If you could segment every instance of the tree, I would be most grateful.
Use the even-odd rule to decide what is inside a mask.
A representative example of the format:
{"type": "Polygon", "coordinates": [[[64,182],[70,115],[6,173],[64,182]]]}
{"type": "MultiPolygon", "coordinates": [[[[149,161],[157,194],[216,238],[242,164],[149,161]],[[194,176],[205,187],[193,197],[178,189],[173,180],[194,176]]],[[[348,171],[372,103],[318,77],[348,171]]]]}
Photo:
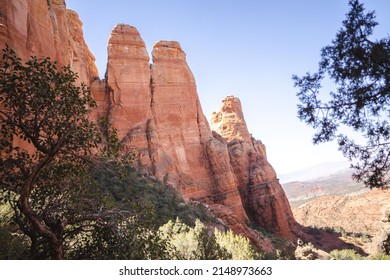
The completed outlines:
{"type": "Polygon", "coordinates": [[[314,74],[308,73],[302,77],[293,76],[294,85],[299,88],[298,96],[300,103],[298,107],[298,117],[317,130],[312,140],[316,144],[337,139],[339,149],[352,163],[354,170],[353,176],[356,180],[364,182],[367,187],[388,187],[390,182],[389,173],[390,149],[390,126],[389,122],[390,112],[390,37],[377,40],[370,39],[374,28],[377,24],[374,12],[365,12],[364,6],[357,0],[349,0],[350,11],[346,14],[346,18],[331,45],[324,47],[321,52],[321,58],[318,71],[314,74]],[[322,83],[327,77],[336,85],[336,90],[331,92],[324,98],[320,96],[322,83]],[[352,133],[345,132],[352,128],[352,133]]]}
{"type": "MultiPolygon", "coordinates": [[[[103,142],[99,129],[88,117],[89,112],[96,106],[89,90],[84,84],[76,86],[77,75],[67,66],[58,70],[57,65],[48,58],[33,57],[24,64],[14,51],[7,47],[3,52],[0,70],[0,200],[9,204],[14,212],[14,219],[20,229],[30,240],[30,253],[32,258],[43,258],[62,259],[78,237],[92,231],[97,227],[115,228],[117,224],[112,222],[112,218],[126,215],[123,211],[116,210],[106,201],[96,182],[90,175],[90,170],[106,158],[110,149],[104,148],[99,155],[99,147],[103,142]]],[[[108,145],[112,151],[118,145],[108,145]]]]}
{"type": "Polygon", "coordinates": [[[257,252],[255,248],[251,243],[248,238],[235,234],[230,230],[226,232],[219,231],[219,230],[215,228],[214,233],[216,240],[220,247],[225,248],[227,252],[231,254],[233,260],[251,260],[260,259],[261,255],[257,252]]]}
{"type": "Polygon", "coordinates": [[[144,224],[145,222],[140,219],[135,215],[126,219],[122,219],[118,220],[114,227],[103,226],[97,225],[94,230],[79,237],[78,243],[74,245],[70,254],[70,259],[93,259],[100,260],[104,259],[149,260],[160,260],[169,258],[167,247],[167,242],[161,238],[156,230],[144,224]]]}
{"type": "Polygon", "coordinates": [[[171,219],[168,223],[160,227],[159,232],[161,239],[167,241],[167,247],[171,259],[188,260],[212,260],[231,259],[232,255],[224,248],[219,245],[214,232],[209,230],[200,220],[196,219],[194,229],[185,224],[184,224],[178,217],[174,223],[171,219]]]}

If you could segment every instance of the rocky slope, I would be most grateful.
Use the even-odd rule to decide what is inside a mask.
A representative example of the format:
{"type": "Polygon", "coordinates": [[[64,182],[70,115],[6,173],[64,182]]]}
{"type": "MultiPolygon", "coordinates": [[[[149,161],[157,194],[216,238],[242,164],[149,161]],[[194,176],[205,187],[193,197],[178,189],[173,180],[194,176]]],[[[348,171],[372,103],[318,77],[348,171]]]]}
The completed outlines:
{"type": "Polygon", "coordinates": [[[108,46],[108,60],[105,80],[99,81],[93,57],[84,41],[81,29],[82,25],[75,12],[67,10],[63,0],[0,0],[0,46],[7,44],[12,48],[24,59],[31,55],[48,56],[58,61],[62,65],[70,64],[73,70],[79,73],[80,80],[90,85],[99,108],[90,115],[95,120],[105,117],[116,130],[125,149],[130,149],[137,152],[137,168],[152,175],[177,189],[188,202],[197,201],[206,204],[213,213],[236,232],[244,234],[256,241],[256,236],[248,227],[249,221],[293,241],[298,230],[285,194],[278,181],[275,172],[266,159],[265,145],[251,137],[246,126],[239,100],[234,97],[229,97],[224,100],[220,110],[212,115],[212,132],[202,110],[197,93],[195,80],[186,62],[186,55],[178,42],[168,41],[158,41],[152,51],[153,64],[149,65],[149,56],[142,38],[135,28],[124,24],[116,25],[110,36],[108,46]]]}
{"type": "Polygon", "coordinates": [[[389,246],[390,220],[388,216],[390,212],[390,190],[368,190],[363,193],[352,195],[322,196],[298,207],[292,210],[297,221],[308,228],[305,231],[310,234],[306,238],[318,247],[328,252],[335,249],[348,249],[352,248],[361,254],[370,255],[374,255],[384,253],[388,254],[389,246]]]}
{"type": "Polygon", "coordinates": [[[233,171],[245,210],[251,221],[260,226],[292,239],[292,230],[295,230],[295,222],[285,193],[278,181],[276,174],[274,170],[267,160],[265,145],[252,137],[247,128],[242,111],[240,100],[232,96],[229,96],[223,100],[220,110],[213,113],[211,121],[211,127],[216,132],[226,141],[229,154],[231,167],[233,171]]]}
{"type": "Polygon", "coordinates": [[[366,189],[363,183],[359,183],[352,179],[352,170],[348,169],[346,169],[324,176],[318,177],[314,179],[303,181],[296,181],[284,183],[282,185],[285,191],[291,206],[293,208],[297,207],[301,205],[318,197],[326,195],[340,195],[360,192],[366,190],[366,189]]]}
{"type": "Polygon", "coordinates": [[[361,194],[355,195],[323,196],[300,206],[294,210],[294,216],[298,222],[305,226],[325,227],[338,228],[343,228],[346,232],[367,234],[373,236],[375,233],[375,225],[382,217],[390,202],[390,190],[372,190],[361,194]]]}

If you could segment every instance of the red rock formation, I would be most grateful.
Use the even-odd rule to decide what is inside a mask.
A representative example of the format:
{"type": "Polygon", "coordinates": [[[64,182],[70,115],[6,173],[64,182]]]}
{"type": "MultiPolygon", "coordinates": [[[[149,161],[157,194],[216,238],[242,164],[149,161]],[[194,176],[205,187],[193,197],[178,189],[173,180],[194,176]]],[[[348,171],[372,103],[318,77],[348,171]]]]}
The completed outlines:
{"type": "Polygon", "coordinates": [[[241,230],[247,226],[248,214],[255,223],[292,240],[291,224],[294,222],[289,205],[283,190],[277,180],[275,172],[267,161],[264,145],[252,139],[245,123],[239,99],[231,97],[225,99],[220,112],[214,114],[212,124],[218,133],[212,133],[201,109],[196,89],[195,80],[186,62],[186,56],[179,43],[170,41],[161,41],[155,44],[152,54],[153,62],[149,77],[148,57],[144,43],[135,28],[124,25],[119,25],[114,28],[109,41],[108,55],[107,83],[110,90],[109,122],[118,129],[120,138],[125,145],[137,148],[140,152],[139,167],[148,169],[158,178],[172,185],[181,192],[187,200],[195,199],[218,209],[217,216],[226,217],[221,209],[234,214],[241,223],[241,230]]]}
{"type": "Polygon", "coordinates": [[[0,48],[2,49],[6,44],[17,52],[18,56],[26,61],[30,56],[47,57],[57,61],[61,65],[70,65],[75,72],[79,73],[80,81],[88,84],[99,75],[94,62],[95,59],[89,50],[83,38],[82,28],[82,24],[75,12],[66,9],[65,0],[0,0],[0,48]]]}
{"type": "Polygon", "coordinates": [[[60,65],[71,65],[72,69],[79,73],[80,79],[90,85],[99,108],[90,115],[95,120],[105,117],[118,131],[119,137],[126,148],[138,150],[137,166],[142,170],[150,173],[179,190],[187,201],[196,200],[207,204],[213,213],[238,233],[245,234],[255,241],[256,237],[247,225],[249,218],[255,223],[287,238],[292,239],[293,220],[287,200],[276,178],[275,170],[267,162],[264,145],[252,139],[246,126],[238,99],[230,97],[225,100],[220,112],[213,116],[213,126],[217,132],[212,132],[202,110],[197,93],[195,79],[186,62],[186,56],[179,43],[170,41],[161,41],[155,44],[152,53],[153,65],[149,64],[149,57],[144,42],[135,28],[124,24],[117,25],[110,36],[108,48],[108,62],[105,82],[99,80],[93,57],[83,39],[82,25],[76,13],[66,9],[64,0],[0,0],[0,48],[7,44],[12,48],[25,60],[31,55],[48,56],[58,61],[60,65]]]}
{"type": "MultiPolygon", "coordinates": [[[[65,10],[65,5],[60,5],[56,6],[53,0],[53,7],[55,11],[58,16],[63,12],[63,17],[65,17],[67,21],[61,24],[67,26],[68,31],[68,35],[64,34],[62,38],[60,36],[60,42],[66,43],[69,39],[68,55],[70,53],[69,60],[64,62],[65,65],[69,64],[74,72],[78,73],[80,81],[90,85],[92,81],[99,80],[99,76],[98,71],[95,64],[95,57],[90,51],[83,37],[82,24],[77,13],[71,10],[65,10]]],[[[61,47],[57,47],[57,53],[60,53],[61,47]]],[[[57,0],[57,2],[63,2],[63,0],[57,0]]],[[[66,52],[65,55],[66,58],[66,52]]]]}
{"type": "Polygon", "coordinates": [[[211,204],[217,203],[226,206],[232,211],[243,221],[247,220],[241,201],[230,163],[226,142],[214,138],[202,111],[196,90],[195,80],[186,62],[186,56],[178,42],[162,41],[155,44],[152,54],[153,64],[150,72],[149,60],[144,43],[136,29],[127,25],[116,25],[110,37],[108,51],[108,65],[106,77],[110,98],[108,117],[109,121],[118,131],[119,137],[125,146],[136,148],[139,152],[138,165],[141,169],[150,171],[153,175],[178,189],[187,200],[195,199],[211,204]]]}
{"type": "Polygon", "coordinates": [[[212,113],[211,122],[211,129],[217,132],[225,139],[229,142],[235,139],[246,141],[251,141],[251,136],[248,131],[247,126],[243,114],[241,104],[239,99],[232,96],[228,96],[223,100],[219,111],[212,113]]]}
{"type": "Polygon", "coordinates": [[[154,159],[156,176],[167,176],[169,181],[182,191],[185,196],[191,198],[205,197],[211,194],[212,184],[206,155],[203,143],[211,139],[211,132],[200,106],[194,77],[186,62],[186,56],[178,42],[159,41],[155,44],[152,54],[153,59],[152,72],[152,101],[151,106],[154,127],[152,131],[153,137],[152,144],[160,146],[159,152],[154,159]]]}
{"type": "Polygon", "coordinates": [[[147,76],[149,68],[146,64],[148,60],[144,44],[135,28],[119,24],[112,32],[109,43],[109,59],[107,73],[107,83],[110,90],[111,102],[109,112],[109,122],[118,129],[120,138],[125,145],[135,147],[140,151],[139,164],[141,168],[147,167],[155,176],[179,189],[187,200],[196,199],[212,205],[216,203],[227,207],[240,218],[244,226],[247,217],[244,211],[231,165],[226,143],[222,138],[214,138],[210,130],[199,103],[196,87],[195,80],[186,62],[186,56],[177,42],[163,41],[156,43],[152,51],[153,62],[151,76],[147,76]],[[125,56],[121,48],[126,48],[125,56]],[[134,77],[129,77],[129,72],[134,77]]]}
{"type": "Polygon", "coordinates": [[[251,137],[248,131],[243,115],[240,100],[232,95],[223,100],[220,110],[212,114],[211,125],[212,129],[221,134],[228,142],[228,147],[231,165],[238,184],[243,204],[247,214],[253,222],[260,226],[268,229],[291,240],[294,235],[292,230],[296,225],[292,214],[291,209],[284,191],[279,183],[274,170],[267,160],[265,146],[260,142],[251,137]]]}
{"type": "Polygon", "coordinates": [[[374,236],[376,229],[375,224],[381,219],[384,212],[389,206],[390,198],[390,190],[382,190],[378,189],[365,192],[359,194],[343,195],[330,195],[319,197],[294,209],[294,215],[298,222],[305,226],[338,228],[342,228],[348,232],[368,234],[374,236]]]}
{"type": "Polygon", "coordinates": [[[148,142],[151,113],[150,109],[151,101],[150,81],[151,77],[149,62],[149,57],[144,42],[135,28],[128,25],[118,24],[113,30],[109,38],[108,51],[108,60],[106,73],[107,91],[109,102],[107,115],[109,123],[118,130],[118,136],[128,149],[135,147],[139,150],[139,165],[149,167],[151,163],[149,155],[151,150],[148,142]]]}

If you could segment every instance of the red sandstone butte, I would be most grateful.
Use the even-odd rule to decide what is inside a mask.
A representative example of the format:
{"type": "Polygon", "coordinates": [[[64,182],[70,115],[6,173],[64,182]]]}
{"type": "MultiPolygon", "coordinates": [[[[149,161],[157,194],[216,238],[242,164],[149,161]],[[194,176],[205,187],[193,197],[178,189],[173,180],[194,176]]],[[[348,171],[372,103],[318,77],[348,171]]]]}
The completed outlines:
{"type": "Polygon", "coordinates": [[[151,54],[152,64],[144,42],[136,28],[123,24],[118,24],[111,33],[108,44],[108,60],[105,80],[99,80],[95,60],[83,38],[82,24],[75,12],[66,9],[65,0],[0,0],[0,48],[9,45],[23,59],[28,59],[31,55],[46,56],[58,61],[60,65],[70,65],[73,71],[79,74],[79,82],[84,82],[90,86],[99,107],[89,115],[95,121],[105,117],[118,131],[118,135],[125,149],[135,150],[137,154],[136,167],[140,170],[154,176],[177,189],[186,201],[198,201],[206,204],[213,213],[236,232],[256,240],[256,236],[248,226],[250,221],[290,240],[294,239],[295,224],[287,198],[277,179],[275,171],[268,162],[264,145],[250,136],[243,115],[239,98],[227,97],[223,102],[220,110],[214,114],[211,121],[212,129],[204,115],[198,97],[195,79],[186,61],[186,55],[177,41],[160,41],[155,44],[151,54]]]}

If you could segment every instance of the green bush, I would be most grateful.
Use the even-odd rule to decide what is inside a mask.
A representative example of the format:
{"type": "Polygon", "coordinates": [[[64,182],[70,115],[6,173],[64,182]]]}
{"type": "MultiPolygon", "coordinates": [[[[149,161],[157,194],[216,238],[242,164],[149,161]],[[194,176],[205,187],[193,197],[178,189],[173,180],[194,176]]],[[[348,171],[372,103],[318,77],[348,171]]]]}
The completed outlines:
{"type": "Polygon", "coordinates": [[[208,229],[198,218],[195,222],[195,227],[190,227],[182,222],[178,217],[175,222],[171,221],[161,227],[159,231],[161,238],[167,242],[170,249],[170,259],[189,260],[216,260],[231,259],[232,255],[228,253],[226,249],[219,245],[213,232],[208,229]]]}
{"type": "Polygon", "coordinates": [[[224,232],[215,229],[214,234],[216,238],[217,243],[223,248],[231,255],[233,260],[252,260],[259,259],[260,255],[259,254],[250,242],[248,238],[238,235],[234,234],[231,230],[224,232]]]}
{"type": "Polygon", "coordinates": [[[340,260],[361,260],[365,259],[365,258],[351,249],[346,249],[342,250],[334,250],[329,253],[331,259],[340,260]]]}
{"type": "Polygon", "coordinates": [[[28,254],[29,247],[28,240],[19,232],[17,227],[13,224],[12,219],[12,211],[9,205],[0,203],[0,260],[4,260],[7,259],[12,260],[23,259],[27,258],[28,254]]]}
{"type": "Polygon", "coordinates": [[[202,204],[192,205],[186,204],[180,195],[174,189],[151,177],[129,168],[124,177],[113,176],[103,169],[95,170],[93,175],[96,180],[102,187],[107,196],[111,198],[116,206],[137,212],[146,214],[146,218],[156,229],[165,224],[170,220],[176,220],[177,217],[186,224],[191,226],[195,226],[195,220],[198,219],[204,222],[216,222],[215,218],[208,214],[207,210],[202,204]]]}
{"type": "Polygon", "coordinates": [[[390,260],[390,255],[380,254],[378,255],[372,256],[368,259],[375,260],[390,260]]]}

